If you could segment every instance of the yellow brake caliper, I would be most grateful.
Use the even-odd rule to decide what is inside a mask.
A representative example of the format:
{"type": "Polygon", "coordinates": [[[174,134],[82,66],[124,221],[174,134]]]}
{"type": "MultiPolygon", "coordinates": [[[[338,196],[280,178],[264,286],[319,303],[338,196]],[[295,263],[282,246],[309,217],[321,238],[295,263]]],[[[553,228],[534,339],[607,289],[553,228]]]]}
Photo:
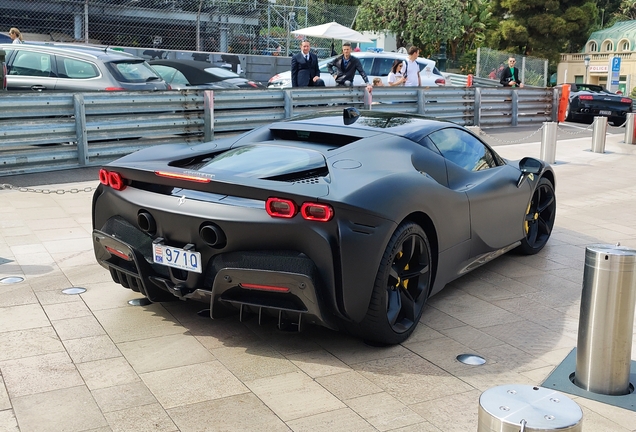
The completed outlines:
{"type": "MultiPolygon", "coordinates": [[[[401,284],[404,289],[407,289],[408,281],[409,280],[403,280],[398,276],[396,285],[395,286],[397,289],[401,284]]],[[[396,256],[395,260],[399,260],[403,255],[403,253],[401,250],[396,256]]],[[[408,270],[409,268],[408,262],[404,268],[404,270],[408,270]]]]}
{"type": "MultiPolygon", "coordinates": [[[[527,235],[529,232],[529,222],[526,217],[526,219],[524,222],[524,226],[525,234],[527,235]]],[[[526,210],[526,215],[528,215],[531,213],[530,212],[532,201],[528,204],[527,212],[526,210]]],[[[534,221],[538,220],[539,215],[538,213],[534,213],[533,218],[534,221]]]]}

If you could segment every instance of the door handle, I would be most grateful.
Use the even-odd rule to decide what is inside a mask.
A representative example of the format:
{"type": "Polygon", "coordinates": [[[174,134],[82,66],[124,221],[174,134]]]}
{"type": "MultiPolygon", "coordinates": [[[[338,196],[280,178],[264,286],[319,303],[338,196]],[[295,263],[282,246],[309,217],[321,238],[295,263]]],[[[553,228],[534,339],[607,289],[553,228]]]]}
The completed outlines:
{"type": "Polygon", "coordinates": [[[33,85],[35,86],[31,86],[31,90],[32,90],[40,92],[47,89],[46,88],[46,87],[42,85],[33,85]]]}

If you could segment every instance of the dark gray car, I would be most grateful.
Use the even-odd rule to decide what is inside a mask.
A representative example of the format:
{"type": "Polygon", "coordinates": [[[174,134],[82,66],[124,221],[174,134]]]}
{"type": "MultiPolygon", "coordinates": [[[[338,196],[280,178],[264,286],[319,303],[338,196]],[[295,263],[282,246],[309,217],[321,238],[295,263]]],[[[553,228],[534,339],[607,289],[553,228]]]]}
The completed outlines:
{"type": "Polygon", "coordinates": [[[0,44],[0,50],[6,51],[7,75],[7,89],[17,91],[110,91],[125,90],[130,91],[153,90],[166,90],[170,88],[157,73],[142,59],[123,52],[94,46],[63,44],[26,44],[0,44]]]}

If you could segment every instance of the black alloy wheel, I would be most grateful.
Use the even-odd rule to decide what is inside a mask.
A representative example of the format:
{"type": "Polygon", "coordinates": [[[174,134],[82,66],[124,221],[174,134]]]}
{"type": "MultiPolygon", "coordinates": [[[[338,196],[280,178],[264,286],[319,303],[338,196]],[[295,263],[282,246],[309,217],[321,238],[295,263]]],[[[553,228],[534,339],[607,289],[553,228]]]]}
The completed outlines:
{"type": "Polygon", "coordinates": [[[556,197],[554,187],[548,179],[541,178],[533,194],[525,215],[523,224],[524,236],[519,247],[520,252],[527,255],[536,254],[543,248],[549,239],[552,232],[556,214],[556,197]]]}
{"type": "Polygon", "coordinates": [[[432,276],[431,250],[427,236],[420,226],[412,222],[407,222],[400,225],[391,238],[386,248],[377,274],[372,297],[367,315],[360,326],[360,334],[366,341],[377,344],[398,344],[407,339],[417,326],[430,291],[432,276]]]}

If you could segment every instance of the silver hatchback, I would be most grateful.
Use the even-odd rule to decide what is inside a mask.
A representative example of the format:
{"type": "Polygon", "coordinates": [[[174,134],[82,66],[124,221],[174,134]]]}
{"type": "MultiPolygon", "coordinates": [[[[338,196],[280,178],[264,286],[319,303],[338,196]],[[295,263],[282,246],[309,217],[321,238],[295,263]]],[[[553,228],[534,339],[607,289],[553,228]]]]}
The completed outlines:
{"type": "Polygon", "coordinates": [[[163,80],[144,60],[126,53],[96,46],[67,44],[26,44],[0,44],[0,50],[6,51],[7,77],[7,89],[15,91],[67,91],[72,92],[95,91],[117,91],[166,90],[170,88],[163,80]]]}

